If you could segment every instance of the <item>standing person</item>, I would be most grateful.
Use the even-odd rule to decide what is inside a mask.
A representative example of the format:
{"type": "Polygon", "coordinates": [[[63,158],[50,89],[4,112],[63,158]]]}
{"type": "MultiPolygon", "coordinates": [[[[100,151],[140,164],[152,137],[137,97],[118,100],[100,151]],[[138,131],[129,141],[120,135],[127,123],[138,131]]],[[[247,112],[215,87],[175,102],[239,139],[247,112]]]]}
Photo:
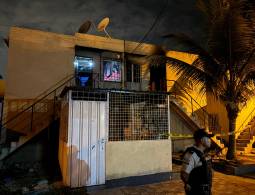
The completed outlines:
{"type": "Polygon", "coordinates": [[[183,181],[185,185],[185,191],[187,195],[211,195],[212,179],[212,162],[210,157],[206,152],[206,150],[210,148],[211,144],[210,135],[204,130],[206,129],[198,129],[194,134],[194,138],[195,142],[194,146],[187,148],[185,152],[184,151],[183,163],[181,171],[181,178],[183,181]]]}

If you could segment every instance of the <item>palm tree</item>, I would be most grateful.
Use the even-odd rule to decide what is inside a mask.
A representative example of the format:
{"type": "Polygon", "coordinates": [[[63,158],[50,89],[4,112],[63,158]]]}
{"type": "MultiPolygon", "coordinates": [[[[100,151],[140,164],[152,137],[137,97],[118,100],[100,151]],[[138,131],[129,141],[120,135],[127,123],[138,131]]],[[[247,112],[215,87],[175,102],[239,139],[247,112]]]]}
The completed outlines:
{"type": "Polygon", "coordinates": [[[158,65],[167,64],[179,74],[192,81],[194,85],[201,85],[201,91],[212,94],[215,98],[223,103],[226,109],[229,122],[229,147],[227,155],[227,159],[235,159],[236,144],[235,143],[235,130],[237,117],[242,107],[250,97],[255,95],[254,85],[255,83],[255,58],[254,54],[255,50],[255,19],[253,11],[255,6],[251,4],[248,0],[198,0],[197,4],[200,11],[205,15],[207,23],[206,26],[207,44],[203,47],[187,36],[182,34],[170,34],[165,37],[169,38],[173,38],[187,47],[189,53],[198,54],[197,58],[191,65],[176,59],[162,55],[162,50],[154,55],[148,56],[151,65],[158,65]]]}

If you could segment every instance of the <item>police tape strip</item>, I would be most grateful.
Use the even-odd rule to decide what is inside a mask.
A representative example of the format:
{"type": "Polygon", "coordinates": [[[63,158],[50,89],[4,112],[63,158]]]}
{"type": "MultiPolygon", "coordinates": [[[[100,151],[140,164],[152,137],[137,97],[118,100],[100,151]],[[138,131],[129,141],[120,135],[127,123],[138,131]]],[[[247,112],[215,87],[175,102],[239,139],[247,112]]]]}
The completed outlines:
{"type": "Polygon", "coordinates": [[[174,138],[193,138],[193,135],[191,134],[169,134],[169,137],[174,138]]]}
{"type": "MultiPolygon", "coordinates": [[[[175,133],[171,133],[169,134],[162,134],[162,136],[168,136],[172,138],[193,138],[193,134],[181,134],[175,133]]],[[[238,133],[236,132],[232,132],[230,133],[224,133],[218,134],[214,134],[214,136],[221,137],[232,135],[238,133]]]]}
{"type": "Polygon", "coordinates": [[[167,136],[173,138],[193,138],[193,135],[191,134],[184,134],[170,133],[171,134],[165,133],[167,134],[160,134],[160,136],[167,136]]]}

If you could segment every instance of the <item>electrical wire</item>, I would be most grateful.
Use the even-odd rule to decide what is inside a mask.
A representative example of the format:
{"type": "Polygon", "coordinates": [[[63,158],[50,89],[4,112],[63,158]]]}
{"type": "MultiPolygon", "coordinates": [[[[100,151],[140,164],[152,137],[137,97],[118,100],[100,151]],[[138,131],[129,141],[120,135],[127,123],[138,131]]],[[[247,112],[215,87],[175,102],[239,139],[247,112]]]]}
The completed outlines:
{"type": "Polygon", "coordinates": [[[160,20],[164,14],[166,9],[167,9],[169,1],[170,0],[166,0],[166,6],[164,3],[160,11],[155,18],[153,23],[152,25],[144,35],[142,39],[139,42],[139,43],[131,53],[131,54],[135,52],[137,48],[139,48],[143,43],[149,34],[160,20]]]}

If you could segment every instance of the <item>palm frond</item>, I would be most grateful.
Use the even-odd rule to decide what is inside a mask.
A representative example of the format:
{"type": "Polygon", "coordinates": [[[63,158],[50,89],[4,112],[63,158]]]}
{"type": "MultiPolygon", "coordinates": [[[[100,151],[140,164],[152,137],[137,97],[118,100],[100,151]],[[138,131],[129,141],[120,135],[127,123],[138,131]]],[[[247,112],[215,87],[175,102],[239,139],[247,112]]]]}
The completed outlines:
{"type": "Polygon", "coordinates": [[[243,60],[240,63],[240,67],[238,71],[238,75],[242,78],[245,73],[249,72],[249,69],[252,67],[254,67],[255,58],[254,53],[255,55],[255,49],[252,50],[245,55],[244,56],[243,60]]]}
{"type": "Polygon", "coordinates": [[[169,91],[173,96],[178,97],[178,99],[181,99],[182,101],[189,100],[189,98],[187,94],[188,91],[189,93],[192,89],[192,85],[191,85],[192,83],[188,81],[181,75],[174,83],[169,91]]]}
{"type": "Polygon", "coordinates": [[[237,90],[240,90],[238,91],[242,90],[243,86],[249,86],[255,84],[255,66],[252,70],[251,68],[249,72],[247,72],[247,73],[243,79],[239,82],[237,86],[237,90]]]}

